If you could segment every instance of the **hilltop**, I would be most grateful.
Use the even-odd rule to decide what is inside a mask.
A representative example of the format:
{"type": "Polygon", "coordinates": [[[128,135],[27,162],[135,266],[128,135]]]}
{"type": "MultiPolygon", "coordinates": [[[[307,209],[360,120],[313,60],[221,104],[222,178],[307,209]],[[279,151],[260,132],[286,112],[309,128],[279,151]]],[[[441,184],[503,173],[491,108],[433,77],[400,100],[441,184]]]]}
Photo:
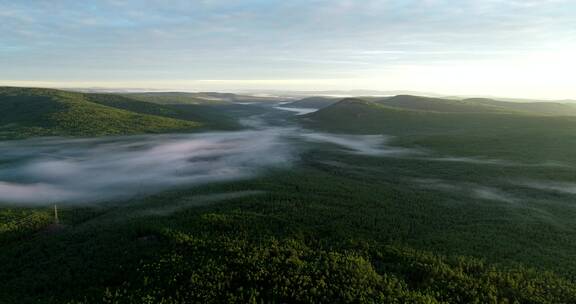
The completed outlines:
{"type": "Polygon", "coordinates": [[[393,97],[381,98],[361,98],[372,101],[376,103],[392,107],[406,109],[438,112],[471,113],[527,113],[543,115],[570,116],[576,116],[576,106],[568,103],[552,102],[515,102],[484,98],[478,98],[456,99],[428,97],[409,95],[398,95],[393,97]]]}
{"type": "Polygon", "coordinates": [[[404,95],[400,95],[390,98],[380,99],[347,98],[306,116],[311,120],[327,124],[338,122],[340,128],[359,131],[363,129],[368,132],[384,128],[389,132],[398,133],[410,133],[458,130],[495,129],[544,127],[549,124],[556,125],[564,123],[571,123],[575,121],[576,109],[569,105],[553,103],[549,105],[542,103],[515,103],[490,100],[452,100],[404,95]]]}
{"type": "MultiPolygon", "coordinates": [[[[555,112],[542,105],[538,105],[533,108],[544,107],[547,111],[527,111],[528,106],[520,105],[523,111],[503,107],[501,102],[485,105],[476,100],[464,102],[430,98],[410,98],[399,96],[394,98],[372,101],[355,98],[348,98],[301,118],[302,123],[314,128],[332,131],[365,134],[386,134],[399,136],[398,142],[410,146],[430,148],[446,154],[476,155],[481,151],[485,156],[520,159],[531,161],[546,158],[559,161],[574,161],[569,152],[576,149],[576,117],[568,115],[550,115],[555,112]],[[453,108],[447,106],[453,103],[457,104],[453,108]]],[[[554,109],[558,105],[551,104],[550,109],[554,109]]]]}
{"type": "Polygon", "coordinates": [[[336,98],[319,96],[314,96],[312,97],[308,97],[291,102],[283,105],[284,107],[305,108],[314,108],[318,109],[323,108],[338,102],[340,99],[336,98]]]}
{"type": "Polygon", "coordinates": [[[104,95],[87,94],[51,89],[4,87],[0,87],[0,112],[5,114],[0,117],[0,139],[21,138],[33,136],[94,136],[169,132],[175,132],[194,129],[201,126],[201,122],[170,118],[176,114],[169,109],[155,107],[155,105],[134,100],[127,100],[111,95],[104,95]]]}

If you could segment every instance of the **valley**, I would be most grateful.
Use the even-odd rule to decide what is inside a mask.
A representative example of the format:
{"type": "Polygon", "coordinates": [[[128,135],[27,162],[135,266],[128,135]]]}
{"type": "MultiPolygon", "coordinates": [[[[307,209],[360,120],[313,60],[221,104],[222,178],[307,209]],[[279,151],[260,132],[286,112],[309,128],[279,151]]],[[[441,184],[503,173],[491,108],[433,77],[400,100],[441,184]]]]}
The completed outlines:
{"type": "Polygon", "coordinates": [[[334,302],[385,303],[568,303],[576,302],[576,233],[575,180],[576,117],[570,104],[530,104],[470,99],[457,100],[414,96],[292,99],[207,94],[161,93],[99,94],[36,89],[1,88],[0,113],[15,113],[0,117],[0,203],[0,298],[9,303],[127,303],[233,302],[238,303],[330,303],[334,302]],[[53,205],[59,209],[58,229],[54,229],[53,205]],[[77,108],[90,115],[76,117],[77,108]]]}

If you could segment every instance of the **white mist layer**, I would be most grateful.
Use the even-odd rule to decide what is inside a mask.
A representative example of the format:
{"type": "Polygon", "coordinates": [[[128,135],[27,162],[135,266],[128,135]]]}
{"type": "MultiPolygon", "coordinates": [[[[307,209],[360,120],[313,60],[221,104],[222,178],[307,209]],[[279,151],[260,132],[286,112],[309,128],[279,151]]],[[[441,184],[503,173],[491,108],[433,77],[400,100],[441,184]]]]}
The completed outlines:
{"type": "Polygon", "coordinates": [[[40,203],[63,202],[78,203],[128,198],[134,195],[152,193],[179,186],[220,181],[227,181],[250,177],[258,173],[263,168],[290,164],[293,156],[290,148],[284,139],[285,129],[272,129],[265,131],[252,131],[182,135],[164,135],[75,140],[49,139],[8,142],[0,144],[0,163],[7,162],[0,169],[0,201],[14,203],[40,203]]]}
{"type": "Polygon", "coordinates": [[[295,112],[297,116],[298,115],[303,115],[312,113],[317,111],[320,109],[312,108],[300,108],[286,107],[276,106],[273,108],[280,110],[295,112]]]}
{"type": "Polygon", "coordinates": [[[521,181],[516,183],[518,185],[544,191],[555,192],[564,194],[568,194],[575,195],[576,193],[576,183],[565,182],[547,181],[521,181]]]}
{"type": "Polygon", "coordinates": [[[389,146],[389,137],[382,135],[342,135],[319,133],[309,133],[301,133],[301,135],[305,141],[327,143],[337,145],[354,154],[376,156],[396,156],[414,154],[420,154],[420,151],[412,149],[389,146]]]}
{"type": "Polygon", "coordinates": [[[468,183],[456,182],[438,179],[414,179],[413,181],[421,187],[423,188],[436,190],[444,192],[466,195],[476,199],[504,202],[507,203],[514,203],[518,201],[518,199],[512,195],[498,188],[481,185],[473,183],[468,183]]]}
{"type": "Polygon", "coordinates": [[[0,202],[9,203],[32,204],[68,203],[77,204],[124,199],[128,199],[137,195],[153,194],[170,188],[222,181],[229,181],[253,177],[266,168],[290,166],[298,157],[299,151],[295,141],[325,143],[338,146],[343,152],[363,155],[395,157],[416,152],[412,150],[388,146],[388,137],[380,135],[343,135],[314,133],[295,128],[267,128],[258,118],[248,121],[258,129],[248,131],[203,133],[199,134],[159,135],[112,137],[83,139],[44,138],[40,139],[0,142],[0,202]]]}

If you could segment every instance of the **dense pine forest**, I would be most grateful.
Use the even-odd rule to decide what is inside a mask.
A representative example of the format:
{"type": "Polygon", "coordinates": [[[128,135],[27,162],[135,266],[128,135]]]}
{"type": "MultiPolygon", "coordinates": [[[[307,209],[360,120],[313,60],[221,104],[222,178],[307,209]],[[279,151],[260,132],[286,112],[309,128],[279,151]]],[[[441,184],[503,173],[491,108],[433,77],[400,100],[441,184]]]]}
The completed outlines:
{"type": "MultiPolygon", "coordinates": [[[[529,105],[496,101],[437,99],[404,96],[392,98],[321,99],[318,112],[301,116],[275,108],[278,101],[255,99],[252,104],[241,104],[233,99],[192,103],[191,96],[177,98],[171,104],[165,95],[133,98],[130,94],[100,94],[45,90],[4,88],[0,102],[1,112],[14,111],[15,115],[0,118],[5,141],[0,142],[0,191],[4,191],[0,221],[0,299],[5,303],[576,303],[576,235],[572,146],[576,119],[568,112],[560,117],[554,109],[571,105],[553,105],[548,113],[534,112],[529,105]],[[144,185],[128,196],[98,200],[74,194],[63,200],[29,202],[10,187],[14,184],[37,185],[55,178],[12,173],[26,164],[65,154],[71,165],[85,161],[76,151],[61,152],[51,146],[36,159],[27,154],[36,136],[59,136],[56,140],[84,143],[89,136],[114,135],[104,146],[123,146],[127,141],[117,135],[173,132],[193,134],[189,141],[200,142],[232,132],[270,132],[282,134],[271,155],[249,155],[258,151],[248,149],[239,169],[288,152],[288,157],[240,178],[178,185],[149,193],[144,185]],[[88,107],[93,115],[78,117],[74,111],[88,107]],[[77,117],[75,123],[60,117],[77,117]],[[16,193],[6,200],[8,189],[16,193]],[[59,214],[55,222],[54,204],[59,214]]],[[[253,142],[236,140],[208,145],[207,155],[189,156],[192,164],[199,166],[226,156],[210,154],[220,149],[243,154],[232,145],[249,146],[253,142]]],[[[127,150],[147,149],[147,144],[127,144],[127,150]]],[[[184,168],[173,175],[194,178],[184,168]]],[[[220,164],[226,167],[237,155],[220,164]]],[[[96,164],[83,168],[91,172],[96,164]]],[[[269,133],[255,133],[257,138],[269,133]]]]}

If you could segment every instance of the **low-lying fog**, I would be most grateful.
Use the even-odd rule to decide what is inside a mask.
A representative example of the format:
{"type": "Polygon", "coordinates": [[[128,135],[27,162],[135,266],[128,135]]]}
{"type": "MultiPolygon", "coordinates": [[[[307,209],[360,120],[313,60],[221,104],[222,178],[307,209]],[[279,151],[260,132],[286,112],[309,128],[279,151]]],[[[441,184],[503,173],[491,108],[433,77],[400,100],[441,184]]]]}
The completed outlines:
{"type": "Polygon", "coordinates": [[[5,163],[0,169],[0,201],[30,203],[65,202],[81,202],[125,198],[142,193],[151,193],[180,185],[230,180],[249,177],[265,167],[286,165],[292,161],[293,154],[286,141],[282,139],[287,130],[281,129],[177,135],[158,135],[93,139],[48,139],[5,142],[0,144],[0,163],[5,163]]]}
{"type": "Polygon", "coordinates": [[[329,144],[348,152],[367,155],[394,155],[410,151],[404,149],[387,146],[387,136],[363,136],[314,133],[294,128],[260,128],[255,130],[228,132],[216,132],[192,134],[113,137],[88,139],[71,139],[53,138],[0,142],[0,202],[15,203],[43,204],[56,202],[79,203],[129,198],[141,194],[149,194],[175,187],[218,181],[227,181],[251,177],[267,168],[289,166],[297,159],[302,145],[293,144],[297,141],[329,144]]]}
{"type": "MultiPolygon", "coordinates": [[[[78,204],[93,202],[126,199],[139,195],[151,194],[171,188],[212,182],[236,180],[253,177],[268,168],[289,167],[297,160],[302,151],[325,147],[346,153],[380,157],[400,157],[421,160],[451,162],[465,162],[483,165],[514,166],[523,165],[500,160],[475,158],[439,157],[426,151],[392,146],[389,137],[382,135],[354,135],[321,133],[294,127],[271,127],[266,121],[264,114],[242,118],[239,122],[251,130],[229,132],[111,137],[82,139],[48,138],[0,142],[0,203],[33,204],[65,203],[78,204]]],[[[472,192],[475,197],[506,202],[515,202],[515,198],[497,189],[468,184],[449,189],[464,192],[472,192]]],[[[571,194],[576,193],[576,186],[569,184],[555,184],[524,181],[520,186],[571,194]]],[[[428,181],[420,184],[440,190],[447,190],[446,183],[428,181]]]]}
{"type": "Polygon", "coordinates": [[[420,154],[420,151],[408,148],[396,147],[389,145],[390,137],[382,135],[357,135],[335,134],[331,134],[312,132],[303,132],[299,135],[305,140],[311,142],[329,143],[338,146],[351,153],[362,155],[381,156],[394,156],[414,154],[420,154]]]}
{"type": "Polygon", "coordinates": [[[304,108],[288,107],[276,106],[273,108],[280,110],[295,112],[297,116],[298,115],[303,115],[312,113],[318,111],[318,109],[314,108],[304,108]]]}

